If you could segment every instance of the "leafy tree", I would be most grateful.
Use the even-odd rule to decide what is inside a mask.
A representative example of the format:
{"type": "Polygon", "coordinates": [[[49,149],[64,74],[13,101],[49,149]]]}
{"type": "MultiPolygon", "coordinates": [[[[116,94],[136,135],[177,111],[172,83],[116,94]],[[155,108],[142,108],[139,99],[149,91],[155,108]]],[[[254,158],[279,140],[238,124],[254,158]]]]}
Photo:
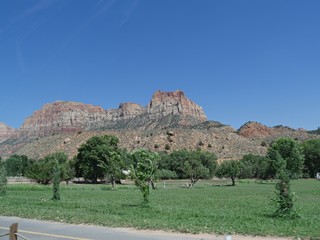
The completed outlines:
{"type": "Polygon", "coordinates": [[[294,193],[291,192],[290,185],[290,179],[299,177],[301,175],[304,158],[301,147],[292,139],[288,138],[280,138],[275,141],[268,150],[267,156],[271,161],[271,166],[276,173],[275,177],[279,180],[275,187],[277,191],[274,198],[272,198],[273,203],[275,203],[277,207],[275,212],[275,216],[292,216],[296,215],[293,209],[294,201],[294,193]]]}
{"type": "Polygon", "coordinates": [[[156,173],[156,177],[159,179],[174,179],[178,178],[177,173],[174,171],[173,171],[166,169],[157,169],[156,173]]]}
{"type": "Polygon", "coordinates": [[[239,176],[240,172],[240,163],[239,161],[231,160],[225,160],[219,165],[216,172],[216,176],[220,177],[218,178],[226,177],[230,177],[232,181],[232,186],[235,186],[235,178],[239,176]]]}
{"type": "Polygon", "coordinates": [[[304,169],[304,173],[310,176],[311,177],[315,177],[317,172],[320,172],[320,139],[316,139],[312,140],[308,140],[306,141],[302,144],[304,154],[305,156],[304,169]]]}
{"type": "Polygon", "coordinates": [[[60,183],[61,179],[60,174],[61,176],[60,169],[60,168],[58,160],[56,160],[54,165],[53,172],[53,180],[52,178],[53,186],[53,195],[52,199],[55,200],[60,200],[60,183]]]}
{"type": "Polygon", "coordinates": [[[53,177],[53,172],[54,166],[56,161],[58,161],[60,169],[60,176],[62,180],[65,180],[66,174],[67,158],[68,158],[66,154],[62,152],[58,152],[56,153],[50,154],[39,160],[35,162],[28,167],[26,171],[26,176],[29,178],[36,180],[38,183],[43,184],[48,184],[52,181],[53,177]]]}
{"type": "Polygon", "coordinates": [[[17,155],[15,154],[6,159],[5,164],[6,171],[8,176],[24,176],[25,174],[25,172],[30,163],[30,162],[27,156],[23,155],[17,155]]]}
{"type": "Polygon", "coordinates": [[[181,169],[185,174],[186,176],[190,178],[190,182],[189,187],[193,187],[198,180],[203,178],[207,178],[210,176],[209,173],[209,169],[204,166],[197,158],[193,158],[191,155],[190,158],[183,162],[183,166],[182,164],[181,169]]]}
{"type": "Polygon", "coordinates": [[[244,155],[242,159],[240,161],[240,171],[239,178],[257,178],[266,179],[271,176],[270,175],[270,163],[266,157],[264,156],[257,155],[251,154],[247,154],[249,155],[244,155]]]}
{"type": "Polygon", "coordinates": [[[112,151],[114,152],[109,152],[103,155],[104,160],[100,160],[100,164],[99,166],[105,170],[106,175],[110,178],[112,185],[112,190],[116,189],[115,188],[115,186],[116,180],[120,179],[123,175],[122,170],[124,170],[124,162],[121,155],[116,151],[112,151]]]}
{"type": "Polygon", "coordinates": [[[169,170],[176,173],[179,178],[189,178],[190,182],[189,187],[191,187],[200,179],[212,177],[217,166],[216,162],[217,158],[213,153],[208,152],[199,150],[200,151],[190,151],[183,149],[181,150],[174,151],[169,155],[162,155],[159,169],[164,169],[169,170]]]}
{"type": "Polygon", "coordinates": [[[106,173],[106,169],[105,167],[109,166],[108,161],[115,155],[113,154],[118,152],[118,138],[114,136],[108,135],[101,136],[94,136],[88,139],[86,143],[82,144],[78,150],[78,154],[76,159],[75,164],[76,173],[77,177],[83,177],[90,180],[94,183],[97,183],[97,180],[105,177],[106,173]]]}
{"type": "Polygon", "coordinates": [[[135,160],[135,164],[130,166],[130,173],[131,179],[133,179],[135,183],[135,185],[139,188],[143,195],[143,205],[147,206],[149,202],[150,188],[150,184],[152,184],[155,178],[155,174],[159,157],[157,153],[151,152],[145,149],[138,149],[132,153],[133,159],[135,160]]]}
{"type": "MultiPolygon", "coordinates": [[[[272,150],[276,150],[284,160],[286,163],[286,170],[288,173],[290,178],[297,178],[301,176],[302,174],[303,165],[304,161],[304,155],[301,146],[294,140],[290,138],[279,138],[272,144],[270,149],[272,150]]],[[[269,156],[269,159],[273,159],[271,158],[269,156]]]]}
{"type": "Polygon", "coordinates": [[[6,195],[7,180],[7,176],[5,168],[1,162],[0,163],[0,196],[2,196],[6,195]]]}

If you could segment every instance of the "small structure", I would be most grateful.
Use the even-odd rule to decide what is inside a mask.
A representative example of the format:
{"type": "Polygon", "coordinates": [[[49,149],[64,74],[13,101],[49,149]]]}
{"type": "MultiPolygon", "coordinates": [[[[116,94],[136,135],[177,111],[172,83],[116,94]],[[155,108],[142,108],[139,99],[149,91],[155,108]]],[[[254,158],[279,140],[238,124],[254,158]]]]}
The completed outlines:
{"type": "Polygon", "coordinates": [[[320,173],[319,171],[316,175],[316,179],[320,180],[320,173]]]}

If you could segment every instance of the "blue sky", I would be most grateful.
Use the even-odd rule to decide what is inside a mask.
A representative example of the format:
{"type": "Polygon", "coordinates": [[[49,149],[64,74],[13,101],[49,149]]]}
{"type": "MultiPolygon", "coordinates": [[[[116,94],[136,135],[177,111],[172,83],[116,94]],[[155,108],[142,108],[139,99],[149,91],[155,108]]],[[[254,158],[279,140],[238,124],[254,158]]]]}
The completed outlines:
{"type": "Polygon", "coordinates": [[[0,121],[16,128],[20,126],[27,117],[47,103],[58,100],[75,101],[101,106],[106,109],[117,108],[119,103],[128,101],[146,105],[155,90],[170,91],[183,90],[188,97],[204,108],[209,119],[219,121],[237,128],[248,121],[257,121],[269,126],[284,125],[296,128],[316,129],[320,124],[320,1],[270,0],[243,0],[239,1],[223,0],[163,0],[159,1],[141,0],[1,0],[0,4],[0,77],[1,81],[0,108],[0,121]]]}

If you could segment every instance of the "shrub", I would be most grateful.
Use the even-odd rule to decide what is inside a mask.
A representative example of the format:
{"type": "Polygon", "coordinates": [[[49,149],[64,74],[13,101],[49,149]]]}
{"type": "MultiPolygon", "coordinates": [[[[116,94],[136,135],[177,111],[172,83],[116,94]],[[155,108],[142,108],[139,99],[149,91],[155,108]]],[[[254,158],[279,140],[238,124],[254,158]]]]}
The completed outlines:
{"type": "Polygon", "coordinates": [[[6,178],[7,174],[6,176],[6,171],[3,165],[0,162],[0,196],[4,196],[6,194],[7,180],[6,178]]]}

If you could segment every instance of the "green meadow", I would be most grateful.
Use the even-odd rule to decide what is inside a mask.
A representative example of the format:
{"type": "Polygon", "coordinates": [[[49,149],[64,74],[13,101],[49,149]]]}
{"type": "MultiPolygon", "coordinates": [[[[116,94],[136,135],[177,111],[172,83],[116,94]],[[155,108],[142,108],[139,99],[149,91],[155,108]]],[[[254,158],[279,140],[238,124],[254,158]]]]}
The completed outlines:
{"type": "Polygon", "coordinates": [[[142,194],[135,186],[130,184],[117,186],[116,190],[112,191],[110,185],[62,185],[60,190],[61,196],[61,201],[52,201],[52,187],[48,186],[28,184],[8,184],[7,196],[0,198],[0,215],[41,219],[73,223],[81,223],[115,227],[133,227],[139,229],[157,229],[190,233],[239,234],[247,235],[305,237],[315,238],[320,237],[320,181],[312,180],[292,180],[292,190],[296,193],[297,199],[294,206],[299,209],[300,216],[294,219],[278,218],[271,217],[274,209],[269,200],[274,191],[275,184],[268,182],[257,182],[250,180],[238,182],[234,187],[225,185],[225,181],[200,181],[193,189],[184,188],[185,181],[175,181],[157,182],[157,190],[152,190],[150,196],[150,207],[141,207],[142,194]]]}

